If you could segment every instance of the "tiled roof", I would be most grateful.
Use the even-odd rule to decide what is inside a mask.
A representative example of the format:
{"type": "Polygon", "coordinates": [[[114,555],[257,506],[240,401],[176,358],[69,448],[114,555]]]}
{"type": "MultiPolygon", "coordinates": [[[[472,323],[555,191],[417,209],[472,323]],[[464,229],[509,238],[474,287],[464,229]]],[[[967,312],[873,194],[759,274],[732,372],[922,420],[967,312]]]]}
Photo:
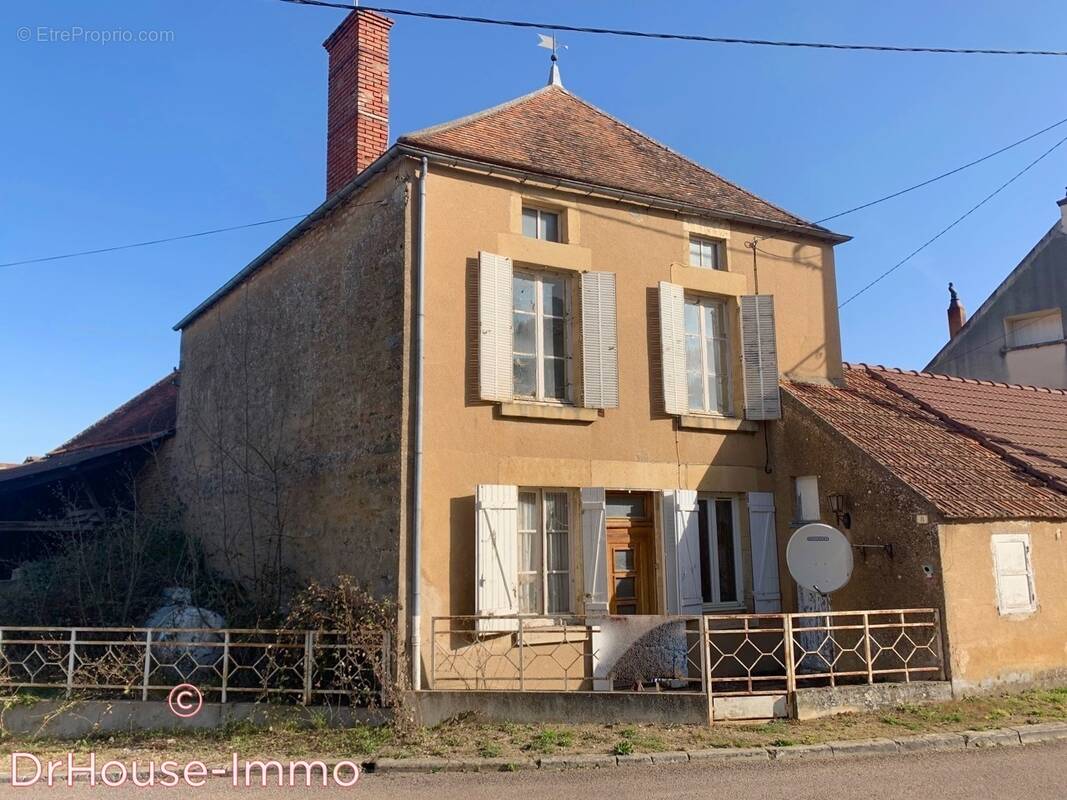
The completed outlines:
{"type": "Polygon", "coordinates": [[[1057,473],[1050,468],[1067,439],[1067,393],[1003,385],[860,365],[846,365],[844,387],[784,382],[786,394],[811,411],[925,499],[948,519],[1067,519],[1067,486],[1057,487],[1057,473]],[[1025,452],[1028,462],[1018,460],[1025,452]]]}
{"type": "Polygon", "coordinates": [[[551,85],[504,104],[455,121],[399,137],[398,142],[441,153],[663,199],[703,209],[751,219],[801,227],[816,236],[847,239],[793,215],[717,175],[559,87],[551,85]]]}
{"type": "Polygon", "coordinates": [[[162,379],[51,452],[50,456],[79,449],[120,443],[172,432],[175,428],[177,412],[177,372],[162,379]]]}

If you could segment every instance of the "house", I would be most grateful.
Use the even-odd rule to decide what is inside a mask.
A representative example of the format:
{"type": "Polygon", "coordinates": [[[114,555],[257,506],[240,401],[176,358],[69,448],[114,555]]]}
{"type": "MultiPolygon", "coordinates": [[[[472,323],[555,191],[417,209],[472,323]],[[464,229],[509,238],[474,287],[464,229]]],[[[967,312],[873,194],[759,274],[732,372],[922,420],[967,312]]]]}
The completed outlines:
{"type": "Polygon", "coordinates": [[[149,480],[151,461],[174,432],[176,414],[177,374],[162,379],[43,457],[28,460],[20,465],[8,465],[0,471],[0,581],[10,580],[18,566],[45,553],[51,538],[89,529],[106,518],[115,504],[126,502],[136,482],[149,480]]]}
{"type": "MultiPolygon", "coordinates": [[[[774,442],[777,497],[796,497],[792,509],[779,506],[780,541],[784,547],[791,526],[822,520],[843,529],[856,551],[856,570],[847,586],[832,596],[833,609],[932,607],[941,610],[950,677],[955,692],[970,692],[1005,683],[1063,683],[1067,670],[1064,635],[1067,630],[1067,599],[1062,590],[1067,574],[1067,392],[861,365],[846,366],[842,386],[822,386],[786,380],[783,384],[783,417],[774,442]]],[[[827,608],[803,590],[789,593],[785,605],[802,609],[827,608]]]]}
{"type": "Polygon", "coordinates": [[[191,525],[213,558],[254,577],[266,558],[279,558],[301,580],[351,574],[376,593],[398,599],[418,686],[430,668],[433,617],[480,616],[480,629],[512,629],[515,615],[650,615],[779,610],[775,484],[767,442],[780,411],[779,374],[798,385],[834,386],[842,381],[833,248],[848,238],[811,223],[710,172],[566,90],[554,70],[549,84],[510,102],[388,142],[388,43],[392,21],[371,11],[355,10],[325,42],[330,64],[326,201],[180,321],[182,381],[173,451],[176,481],[191,525]]]}
{"type": "Polygon", "coordinates": [[[1067,388],[1067,339],[1064,332],[1064,319],[1067,315],[1067,197],[1058,201],[1060,218],[970,318],[966,318],[955,291],[950,284],[951,301],[948,312],[950,339],[924,369],[931,372],[1010,383],[1067,388]]]}

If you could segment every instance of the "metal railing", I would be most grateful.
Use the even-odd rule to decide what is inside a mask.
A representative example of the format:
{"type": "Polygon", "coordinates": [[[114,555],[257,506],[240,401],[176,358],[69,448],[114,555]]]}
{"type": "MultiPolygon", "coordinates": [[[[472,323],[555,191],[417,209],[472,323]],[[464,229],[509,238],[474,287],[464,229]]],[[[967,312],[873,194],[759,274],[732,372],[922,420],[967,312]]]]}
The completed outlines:
{"type": "Polygon", "coordinates": [[[469,615],[461,616],[438,616],[431,618],[430,689],[518,691],[588,691],[643,690],[662,687],[703,692],[705,650],[702,641],[700,617],[612,617],[571,615],[523,616],[518,615],[488,616],[469,615]]]}
{"type": "Polygon", "coordinates": [[[430,689],[526,691],[644,690],[650,683],[660,688],[707,692],[709,696],[789,694],[806,687],[846,684],[945,679],[939,612],[935,609],[894,609],[813,613],[710,615],[695,617],[483,616],[433,617],[431,626],[430,689]],[[639,626],[642,619],[651,620],[643,635],[627,635],[623,625],[639,626]]]}
{"type": "Polygon", "coordinates": [[[799,688],[828,685],[944,679],[945,674],[939,610],[935,609],[895,609],[784,614],[738,615],[706,617],[709,691],[714,695],[790,694],[799,688]]]}
{"type": "Polygon", "coordinates": [[[147,700],[163,696],[178,684],[193,683],[207,698],[227,701],[272,699],[305,704],[332,702],[363,706],[382,706],[392,704],[387,687],[391,685],[390,637],[387,632],[372,630],[351,634],[337,632],[240,629],[59,628],[47,627],[0,627],[0,690],[56,690],[66,696],[137,698],[147,700]]]}

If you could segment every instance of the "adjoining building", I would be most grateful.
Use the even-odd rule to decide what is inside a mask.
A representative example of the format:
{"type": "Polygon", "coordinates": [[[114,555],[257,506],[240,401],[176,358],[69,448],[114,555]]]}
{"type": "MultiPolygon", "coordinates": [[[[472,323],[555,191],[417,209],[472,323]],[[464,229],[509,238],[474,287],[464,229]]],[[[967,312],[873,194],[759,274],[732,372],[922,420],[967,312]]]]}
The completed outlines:
{"type": "MultiPolygon", "coordinates": [[[[843,386],[820,386],[789,381],[784,382],[784,417],[776,430],[774,463],[778,498],[796,497],[790,514],[780,505],[779,539],[783,547],[792,526],[819,520],[841,527],[856,548],[856,570],[850,583],[832,598],[833,610],[924,607],[941,609],[951,681],[956,692],[967,692],[1007,683],[1063,683],[1067,678],[1067,593],[1067,427],[1067,391],[1018,386],[862,365],[846,366],[843,386]]],[[[799,589],[786,602],[803,610],[819,600],[799,589]]]]}
{"type": "Polygon", "coordinates": [[[954,288],[950,283],[951,298],[948,313],[950,339],[924,369],[930,372],[1018,384],[1067,388],[1067,341],[1063,322],[1067,315],[1067,198],[1058,201],[1060,218],[968,320],[954,288]]]}

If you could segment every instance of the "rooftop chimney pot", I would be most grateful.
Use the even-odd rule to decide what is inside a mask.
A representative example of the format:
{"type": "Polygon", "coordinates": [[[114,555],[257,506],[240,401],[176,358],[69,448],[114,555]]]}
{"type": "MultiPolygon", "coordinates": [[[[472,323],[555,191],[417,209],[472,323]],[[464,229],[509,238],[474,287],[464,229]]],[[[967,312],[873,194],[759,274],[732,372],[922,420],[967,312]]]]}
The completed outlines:
{"type": "Polygon", "coordinates": [[[357,8],[349,14],[323,44],[328,53],[327,177],[326,190],[328,197],[345,186],[388,149],[389,79],[389,33],[394,21],[377,13],[357,8]]]}
{"type": "Polygon", "coordinates": [[[964,306],[959,302],[957,293],[951,281],[948,286],[950,294],[950,304],[947,311],[950,339],[955,337],[966,321],[966,312],[964,306]]]}

